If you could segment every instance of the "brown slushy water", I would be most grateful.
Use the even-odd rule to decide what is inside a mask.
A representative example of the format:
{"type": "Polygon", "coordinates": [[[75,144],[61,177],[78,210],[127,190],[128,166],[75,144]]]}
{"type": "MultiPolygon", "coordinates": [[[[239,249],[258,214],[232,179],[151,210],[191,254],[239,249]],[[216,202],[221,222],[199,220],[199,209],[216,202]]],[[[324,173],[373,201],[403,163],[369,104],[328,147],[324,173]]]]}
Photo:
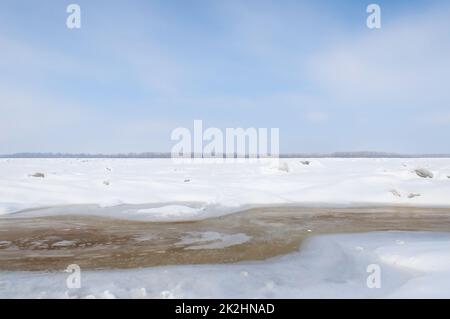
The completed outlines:
{"type": "Polygon", "coordinates": [[[100,217],[80,216],[68,216],[25,218],[0,218],[0,270],[17,271],[22,270],[59,271],[66,268],[69,264],[77,264],[83,269],[121,269],[184,264],[229,263],[253,260],[261,260],[289,253],[298,250],[303,240],[310,236],[325,234],[383,231],[433,231],[446,232],[450,231],[450,209],[438,208],[389,207],[369,208],[327,208],[274,207],[270,208],[256,208],[220,217],[188,222],[142,222],[100,217]]]}

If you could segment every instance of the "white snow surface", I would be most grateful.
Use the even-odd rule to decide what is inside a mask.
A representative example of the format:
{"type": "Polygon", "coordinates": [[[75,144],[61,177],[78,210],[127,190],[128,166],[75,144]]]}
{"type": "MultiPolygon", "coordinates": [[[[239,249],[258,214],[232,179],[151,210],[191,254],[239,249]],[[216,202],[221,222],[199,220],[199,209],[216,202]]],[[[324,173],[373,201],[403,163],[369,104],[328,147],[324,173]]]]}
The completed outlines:
{"type": "MultiPolygon", "coordinates": [[[[221,163],[216,164],[199,162],[180,164],[168,159],[0,159],[0,216],[33,216],[57,214],[90,214],[140,220],[192,220],[225,214],[253,206],[292,204],[302,206],[357,206],[398,205],[450,207],[450,159],[321,159],[308,159],[309,165],[301,164],[302,159],[280,159],[278,163],[265,162],[221,163]],[[414,172],[422,167],[433,173],[433,178],[422,178],[414,172]],[[45,177],[32,177],[37,173],[42,173],[45,177]]],[[[181,265],[129,270],[82,271],[82,288],[69,290],[66,285],[67,272],[0,272],[0,298],[284,298],[429,298],[450,298],[450,234],[418,232],[376,232],[373,233],[317,236],[307,241],[299,252],[265,261],[222,265],[181,265]],[[381,288],[367,288],[367,267],[372,264],[379,265],[381,270],[381,288]]],[[[245,242],[245,235],[231,238],[219,233],[196,234],[184,239],[192,242],[193,249],[223,248],[245,242]]],[[[72,245],[67,240],[57,245],[72,245]]]]}
{"type": "Polygon", "coordinates": [[[314,237],[307,241],[299,252],[265,261],[222,265],[190,265],[170,266],[130,270],[92,271],[81,271],[81,289],[67,289],[66,280],[70,274],[62,271],[53,273],[35,272],[0,272],[0,298],[257,298],[450,298],[450,233],[404,232],[375,232],[370,233],[335,235],[329,235],[314,237]],[[380,273],[380,288],[369,288],[367,281],[371,273],[367,272],[369,265],[379,265],[380,273]]]}
{"type": "MultiPolygon", "coordinates": [[[[0,216],[30,209],[64,206],[69,213],[74,213],[74,205],[90,205],[84,210],[91,214],[109,214],[118,217],[142,220],[180,220],[201,218],[233,212],[243,207],[290,204],[327,206],[375,205],[450,206],[450,159],[333,159],[308,159],[309,165],[301,164],[302,159],[279,159],[278,163],[263,161],[236,163],[213,163],[199,160],[191,163],[178,163],[170,159],[0,159],[0,216]],[[421,167],[433,172],[433,178],[421,178],[414,172],[421,167]],[[32,177],[37,173],[44,173],[44,177],[32,177]]],[[[41,210],[40,214],[52,214],[51,210],[41,210]]],[[[56,209],[52,212],[59,215],[64,210],[56,209]]]]}

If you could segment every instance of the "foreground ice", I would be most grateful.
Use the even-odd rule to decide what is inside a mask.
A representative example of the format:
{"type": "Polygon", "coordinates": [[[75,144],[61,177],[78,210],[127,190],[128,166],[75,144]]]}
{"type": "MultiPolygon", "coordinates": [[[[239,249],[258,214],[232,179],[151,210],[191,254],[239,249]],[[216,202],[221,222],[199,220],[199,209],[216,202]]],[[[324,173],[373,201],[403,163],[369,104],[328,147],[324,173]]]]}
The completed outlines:
{"type": "MultiPolygon", "coordinates": [[[[25,209],[63,205],[93,205],[97,207],[111,207],[119,205],[136,205],[119,211],[122,217],[143,220],[179,220],[201,218],[233,211],[242,206],[271,204],[324,205],[373,205],[450,206],[450,159],[321,159],[308,159],[308,165],[301,159],[280,159],[278,163],[265,162],[223,163],[218,164],[198,162],[183,164],[176,163],[169,159],[0,159],[0,215],[16,212],[25,209]],[[425,169],[433,174],[433,178],[424,178],[417,174],[417,169],[425,169]]],[[[96,213],[94,208],[91,213],[96,213]]]]}
{"type": "Polygon", "coordinates": [[[296,253],[262,262],[251,262],[223,265],[194,265],[161,267],[133,270],[109,271],[81,271],[81,289],[68,289],[66,285],[67,273],[7,272],[0,273],[0,298],[7,298],[165,298],[420,298],[450,298],[450,234],[444,233],[410,232],[376,232],[370,233],[319,236],[311,239],[296,253]],[[370,265],[378,265],[380,270],[380,288],[369,288],[368,281],[370,265]]]}

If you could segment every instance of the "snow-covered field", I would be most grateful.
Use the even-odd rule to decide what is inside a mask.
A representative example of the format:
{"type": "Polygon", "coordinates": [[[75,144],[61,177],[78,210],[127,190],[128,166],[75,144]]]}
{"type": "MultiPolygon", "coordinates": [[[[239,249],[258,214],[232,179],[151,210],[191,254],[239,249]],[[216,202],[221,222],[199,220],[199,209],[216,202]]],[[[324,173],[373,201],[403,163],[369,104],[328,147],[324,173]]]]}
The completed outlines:
{"type": "MultiPolygon", "coordinates": [[[[144,220],[183,220],[198,219],[233,212],[243,208],[263,205],[334,206],[372,206],[388,205],[450,207],[450,159],[308,159],[309,163],[301,159],[281,159],[277,162],[231,163],[220,164],[204,163],[178,164],[169,159],[0,159],[0,215],[11,217],[80,213],[144,220]],[[37,208],[46,208],[39,211],[19,212],[37,208]]],[[[450,298],[450,233],[400,232],[377,232],[373,233],[324,235],[310,238],[298,252],[271,260],[222,265],[181,265],[129,270],[82,271],[82,285],[80,289],[67,289],[66,284],[67,272],[0,272],[0,297],[7,298],[37,297],[48,298],[72,297],[91,298],[127,297],[140,298],[193,298],[197,297],[288,298],[315,297],[347,298],[374,297],[441,297],[450,298]],[[368,265],[380,266],[380,288],[368,288],[368,265]]],[[[245,242],[247,237],[226,238],[233,245],[245,242]]]]}
{"type": "Polygon", "coordinates": [[[226,213],[247,206],[291,204],[324,206],[375,205],[450,206],[450,159],[308,159],[309,165],[304,164],[301,159],[280,159],[278,163],[265,162],[223,163],[218,164],[204,163],[177,164],[170,159],[0,159],[0,214],[7,214],[26,209],[62,205],[90,204],[111,207],[119,205],[132,205],[129,210],[121,209],[119,213],[137,219],[181,219],[202,218],[210,214],[226,213]],[[415,169],[428,169],[433,175],[433,179],[417,176],[415,169]]]}
{"type": "Polygon", "coordinates": [[[0,298],[197,298],[450,298],[450,234],[435,233],[383,232],[365,234],[333,235],[315,237],[305,244],[302,250],[296,253],[262,262],[243,263],[228,265],[210,265],[157,267],[145,269],[116,271],[81,271],[81,289],[68,289],[66,285],[67,273],[14,272],[0,273],[0,298]],[[379,288],[368,288],[367,282],[372,274],[370,264],[379,266],[379,288]]]}

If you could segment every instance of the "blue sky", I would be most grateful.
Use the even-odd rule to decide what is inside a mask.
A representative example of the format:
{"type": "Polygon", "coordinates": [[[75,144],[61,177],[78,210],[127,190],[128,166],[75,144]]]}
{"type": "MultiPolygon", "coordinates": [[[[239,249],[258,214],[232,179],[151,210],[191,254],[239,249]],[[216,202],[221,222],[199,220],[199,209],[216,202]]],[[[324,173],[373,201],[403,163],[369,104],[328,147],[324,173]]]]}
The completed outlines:
{"type": "Polygon", "coordinates": [[[280,127],[280,152],[323,152],[368,150],[408,153],[450,153],[450,91],[450,6],[447,1],[251,1],[247,0],[159,1],[46,1],[2,0],[0,7],[0,153],[29,152],[82,152],[101,153],[169,151],[174,142],[170,140],[171,131],[178,126],[192,128],[194,119],[202,119],[205,127],[280,127]],[[369,3],[380,4],[382,12],[382,29],[373,31],[366,27],[366,8],[369,3]],[[82,29],[77,30],[66,29],[66,6],[75,2],[81,6],[82,29]]]}

